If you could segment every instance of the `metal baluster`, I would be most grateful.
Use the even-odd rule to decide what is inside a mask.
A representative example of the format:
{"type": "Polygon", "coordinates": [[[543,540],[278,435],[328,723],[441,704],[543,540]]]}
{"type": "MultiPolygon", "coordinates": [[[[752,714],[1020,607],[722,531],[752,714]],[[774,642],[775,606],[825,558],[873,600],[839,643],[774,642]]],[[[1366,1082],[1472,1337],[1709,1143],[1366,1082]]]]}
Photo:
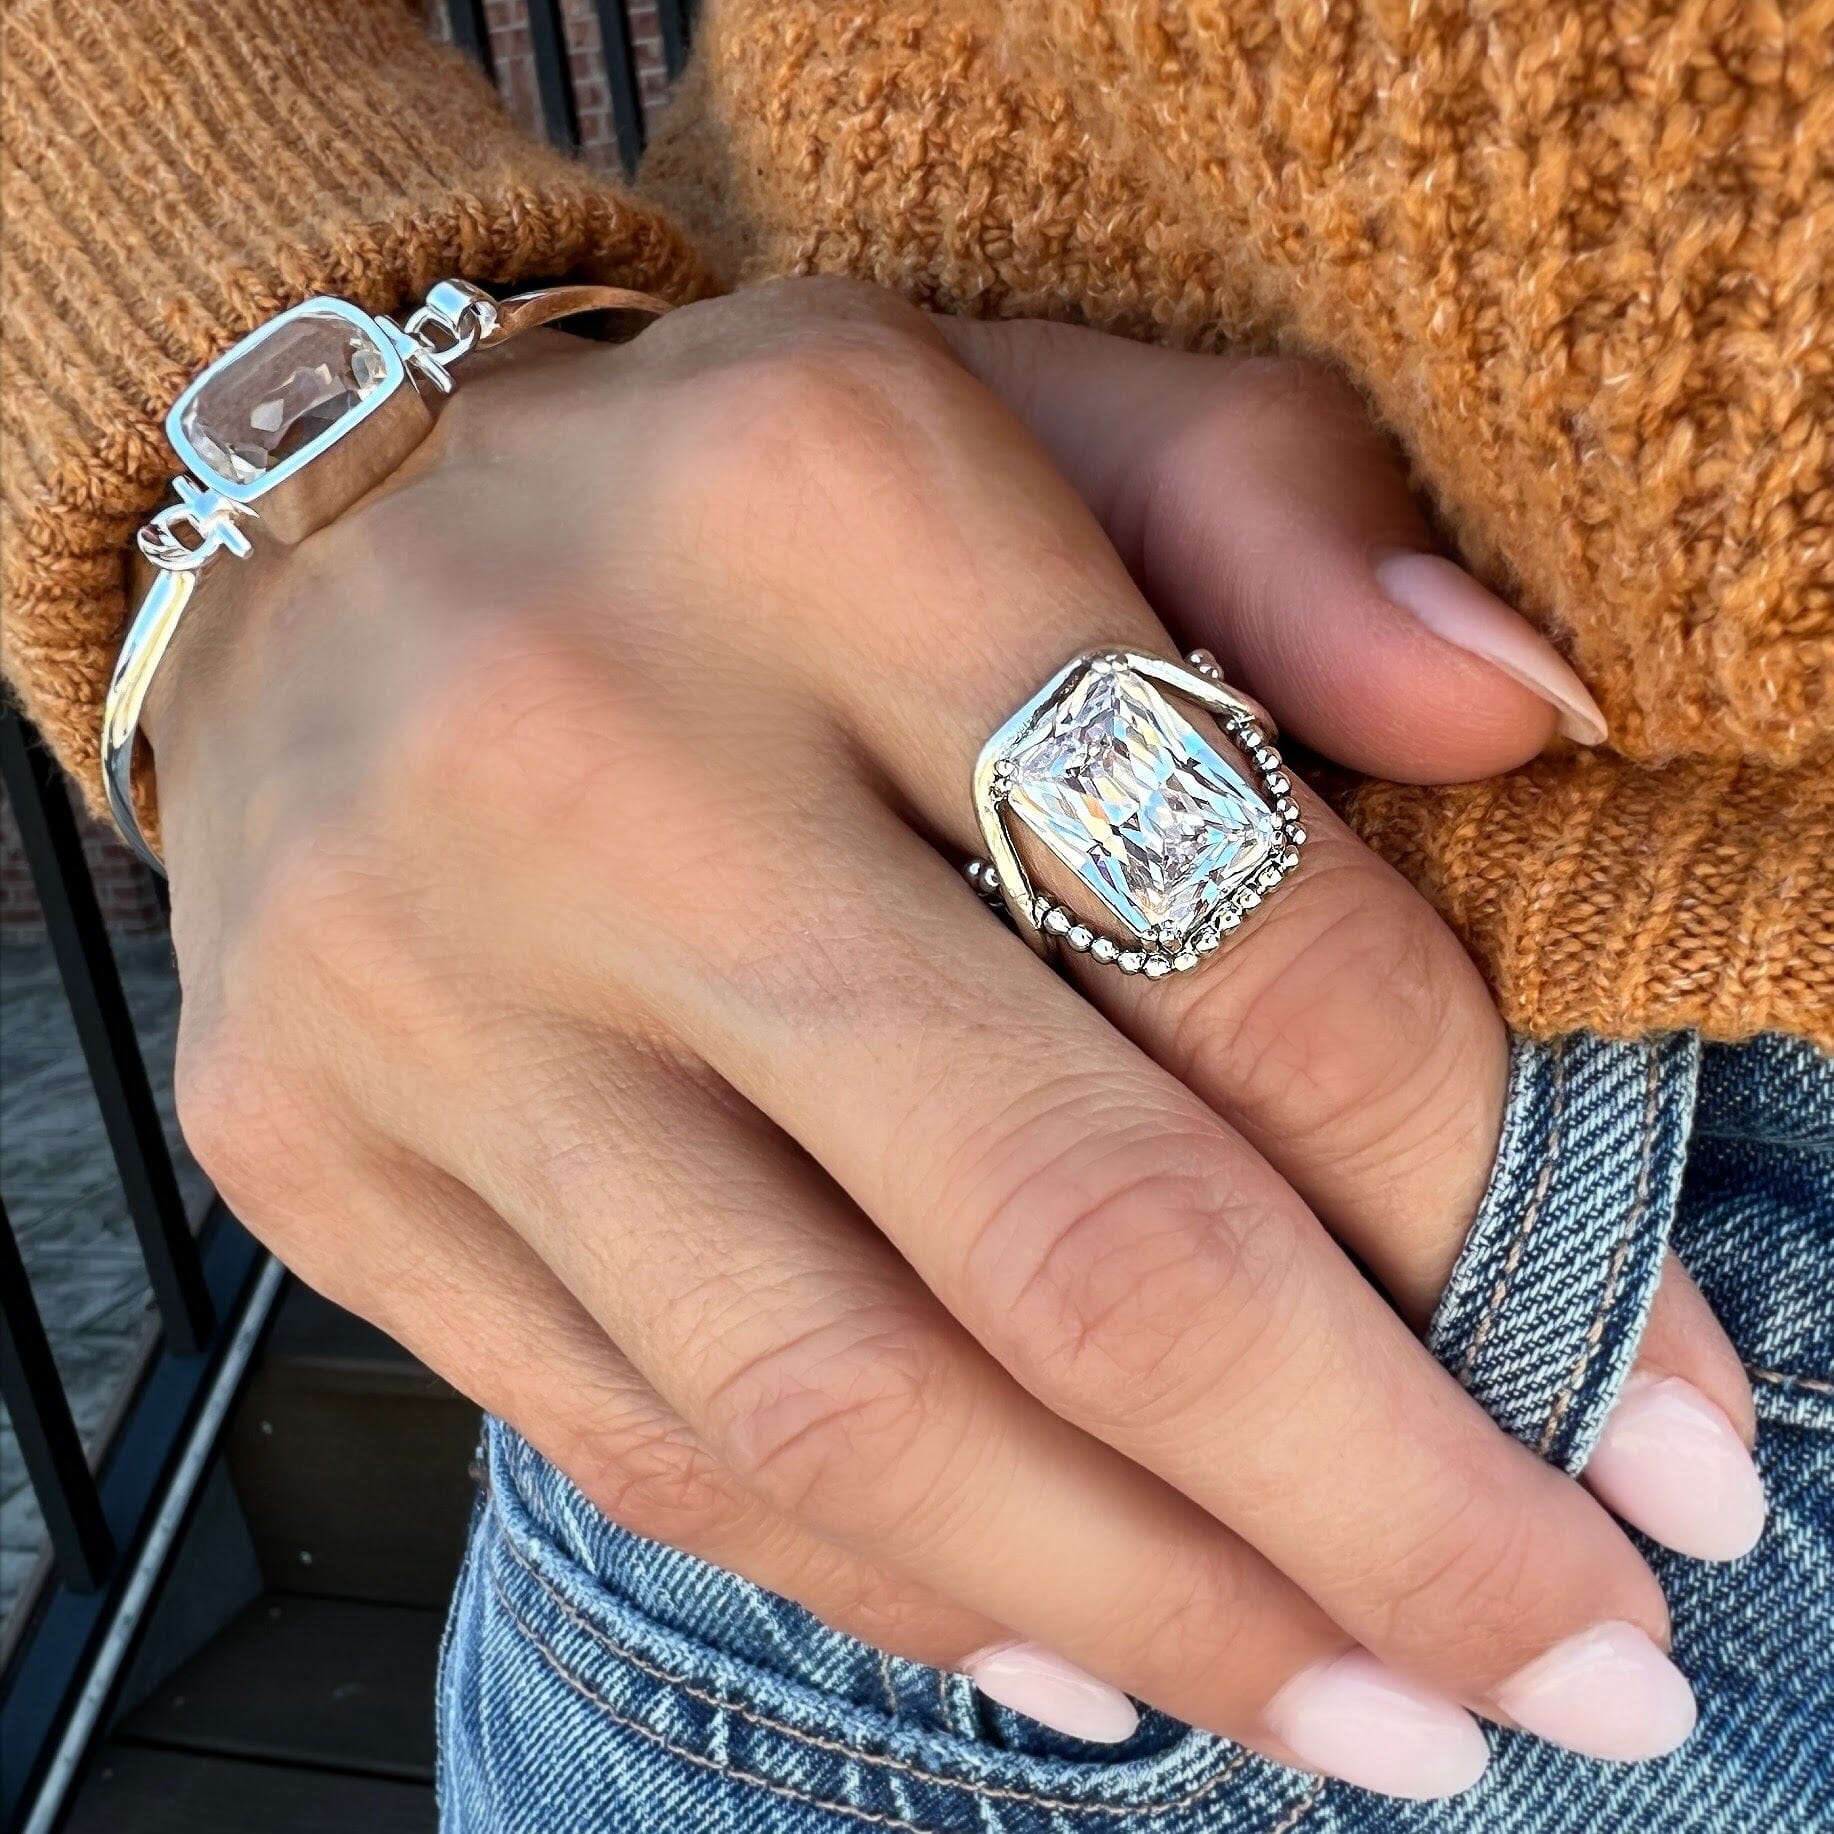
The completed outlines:
{"type": "Polygon", "coordinates": [[[571,151],[580,145],[580,122],[559,0],[528,0],[528,23],[538,91],[546,133],[552,143],[571,151]]]}
{"type": "Polygon", "coordinates": [[[116,1552],[91,1471],[4,1207],[0,1204],[0,1313],[6,1328],[0,1336],[0,1391],[18,1438],[26,1470],[39,1503],[63,1583],[73,1592],[90,1593],[105,1583],[116,1552]]]}
{"type": "Polygon", "coordinates": [[[450,35],[455,44],[469,53],[480,66],[486,76],[495,81],[496,73],[484,0],[447,0],[447,16],[450,35]]]}
{"type": "Polygon", "coordinates": [[[690,48],[692,32],[691,7],[687,0],[658,0],[658,12],[666,71],[671,83],[679,76],[686,63],[690,48]]]}
{"type": "Polygon", "coordinates": [[[634,174],[646,143],[646,128],[639,80],[626,7],[618,0],[596,0],[610,103],[620,160],[627,174],[634,174]]]}
{"type": "Polygon", "coordinates": [[[15,710],[0,710],[0,764],[45,922],[170,1349],[182,1356],[195,1353],[211,1333],[212,1309],[169,1150],[74,819],[57,766],[15,710]]]}

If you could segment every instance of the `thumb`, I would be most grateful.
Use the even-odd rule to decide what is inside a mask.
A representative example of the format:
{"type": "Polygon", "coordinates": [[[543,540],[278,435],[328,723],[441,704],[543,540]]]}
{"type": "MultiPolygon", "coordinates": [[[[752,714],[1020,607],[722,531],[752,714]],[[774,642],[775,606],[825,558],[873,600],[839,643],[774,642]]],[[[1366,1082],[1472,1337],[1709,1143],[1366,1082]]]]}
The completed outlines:
{"type": "Polygon", "coordinates": [[[1577,675],[1536,629],[1433,547],[1396,455],[1348,385],[1303,361],[1241,359],[1165,351],[1096,332],[1040,322],[944,320],[935,321],[957,358],[1030,427],[1095,512],[1148,599],[1182,641],[1213,649],[1229,677],[1263,702],[1282,726],[1317,751],[1357,770],[1401,781],[1442,782],[1490,776],[1537,756],[1557,731],[1583,745],[1605,738],[1604,718],[1577,675]]]}

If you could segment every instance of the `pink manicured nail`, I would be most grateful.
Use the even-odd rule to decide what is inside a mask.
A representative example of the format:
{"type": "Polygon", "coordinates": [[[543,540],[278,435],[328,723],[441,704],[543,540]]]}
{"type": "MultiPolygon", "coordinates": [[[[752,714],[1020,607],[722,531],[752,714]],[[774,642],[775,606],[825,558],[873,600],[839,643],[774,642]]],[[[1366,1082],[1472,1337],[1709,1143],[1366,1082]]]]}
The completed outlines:
{"type": "Polygon", "coordinates": [[[1042,1724],[1074,1738],[1105,1744],[1119,1743],[1132,1735],[1138,1724],[1138,1714],[1126,1695],[1036,1643],[1016,1642],[992,1646],[975,1654],[964,1663],[964,1670],[987,1697],[1042,1724]]]}
{"type": "Polygon", "coordinates": [[[1407,1799],[1433,1799],[1459,1794],[1477,1782],[1488,1764],[1488,1746],[1478,1723],[1455,1703],[1392,1671],[1366,1650],[1355,1649],[1298,1675],[1271,1702],[1266,1715],[1268,1727],[1307,1766],[1371,1790],[1407,1799]]]}
{"type": "Polygon", "coordinates": [[[1450,560],[1438,555],[1414,552],[1391,552],[1376,559],[1373,575],[1384,594],[1443,640],[1480,658],[1556,708],[1561,733],[1578,744],[1597,745],[1608,735],[1602,711],[1571,667],[1529,623],[1450,560]]]}
{"type": "Polygon", "coordinates": [[[1627,1623],[1610,1621],[1568,1639],[1518,1673],[1497,1692],[1497,1702],[1521,1729],[1580,1753],[1599,1758],[1628,1761],[1663,1756],[1685,1742],[1696,1722],[1696,1704],[1689,1684],[1644,1632],[1627,1623]]]}
{"type": "Polygon", "coordinates": [[[1683,1379],[1640,1372],[1631,1376],[1584,1471],[1585,1484],[1615,1513],[1655,1539],[1681,1553],[1705,1560],[1733,1560],[1750,1551],[1762,1534],[1767,1514],[1766,1499],[1753,1460],[1724,1411],[1683,1379]]]}

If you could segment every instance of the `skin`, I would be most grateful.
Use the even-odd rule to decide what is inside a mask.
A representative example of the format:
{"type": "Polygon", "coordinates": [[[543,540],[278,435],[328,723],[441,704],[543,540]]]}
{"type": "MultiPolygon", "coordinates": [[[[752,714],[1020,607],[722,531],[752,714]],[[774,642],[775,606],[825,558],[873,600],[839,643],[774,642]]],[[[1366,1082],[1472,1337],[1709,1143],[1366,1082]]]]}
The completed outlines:
{"type": "MultiPolygon", "coordinates": [[[[1071,653],[1105,643],[1170,653],[1201,642],[1294,734],[1353,767],[1428,782],[1508,769],[1550,741],[1551,708],[1387,605],[1368,577],[1372,552],[1430,545],[1394,460],[1346,392],[1304,365],[1176,356],[1052,327],[936,324],[868,288],[799,281],[680,311],[615,351],[543,335],[470,372],[428,444],[381,490],[300,547],[257,563],[246,602],[174,657],[150,712],[185,1000],[178,1075],[185,1132],[233,1206],[308,1281],[382,1326],[556,1460],[614,1520],[742,1572],[891,1651],[947,1667],[1010,1637],[1031,1639],[1165,1710],[1282,1758],[1262,1713],[1291,1676],[1356,1644],[1484,1713],[1505,1679],[1573,1633],[1615,1619],[1667,1639],[1662,1594],[1628,1539],[1588,1493],[1500,1433],[1416,1341],[1481,1196],[1502,1118],[1507,1040],[1474,968],[1426,905],[1307,792],[1302,871],[1203,971],[1150,986],[1077,962],[1059,979],[978,905],[955,864],[977,845],[966,784],[982,738],[1071,653]]],[[[1670,1267],[1643,1356],[1750,1423],[1739,1366],[1685,1277],[1670,1267]]]]}

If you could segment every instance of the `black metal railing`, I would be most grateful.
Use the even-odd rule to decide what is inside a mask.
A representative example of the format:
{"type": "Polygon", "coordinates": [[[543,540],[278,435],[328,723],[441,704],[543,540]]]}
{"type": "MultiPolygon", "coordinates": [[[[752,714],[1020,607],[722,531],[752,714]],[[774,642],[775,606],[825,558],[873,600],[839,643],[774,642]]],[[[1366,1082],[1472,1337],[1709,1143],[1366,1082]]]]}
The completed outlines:
{"type": "MultiPolygon", "coordinates": [[[[9,707],[0,707],[0,768],[151,1291],[156,1322],[101,1444],[84,1447],[16,1238],[0,1206],[0,1388],[45,1525],[46,1551],[13,1612],[0,1645],[0,1827],[8,1834],[49,1834],[91,1737],[103,1727],[281,1280],[280,1269],[217,1200],[188,1213],[68,797],[53,762],[27,723],[9,707]]],[[[562,0],[525,0],[535,89],[548,139],[578,151],[582,117],[562,0]]],[[[645,142],[644,65],[625,4],[593,0],[616,153],[633,171],[645,142]]],[[[499,64],[483,0],[445,0],[447,32],[495,78],[499,64]]],[[[687,58],[693,8],[684,0],[657,0],[662,75],[673,80],[687,58]]]]}
{"type": "Polygon", "coordinates": [[[90,1732],[102,1722],[221,1422],[225,1385],[237,1379],[278,1279],[257,1244],[217,1203],[206,1205],[196,1227],[187,1209],[71,807],[57,768],[22,717],[0,708],[0,769],[152,1297],[156,1326],[124,1388],[112,1428],[95,1448],[84,1447],[13,1229],[0,1206],[0,1388],[45,1529],[46,1552],[14,1607],[0,1664],[0,1827],[33,1831],[50,1827],[90,1732]]]}
{"type": "MultiPolygon", "coordinates": [[[[568,13],[561,0],[526,0],[527,23],[543,126],[550,142],[575,151],[581,146],[581,123],[574,57],[569,48],[568,13]]],[[[616,148],[625,171],[633,174],[645,146],[646,128],[641,62],[628,5],[619,0],[592,0],[616,148]]],[[[493,78],[497,76],[497,61],[483,0],[446,0],[446,19],[451,38],[473,55],[493,78]]],[[[689,54],[694,8],[691,0],[655,0],[663,77],[671,83],[680,73],[689,54]]]]}

